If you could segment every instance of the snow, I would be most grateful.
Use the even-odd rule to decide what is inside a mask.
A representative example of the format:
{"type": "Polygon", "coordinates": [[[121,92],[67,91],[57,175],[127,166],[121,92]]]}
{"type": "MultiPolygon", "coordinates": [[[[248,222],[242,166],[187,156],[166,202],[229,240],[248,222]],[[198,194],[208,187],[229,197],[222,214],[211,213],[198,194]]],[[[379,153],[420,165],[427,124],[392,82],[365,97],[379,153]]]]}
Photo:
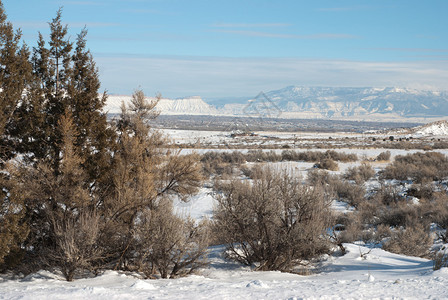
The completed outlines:
{"type": "MultiPolygon", "coordinates": [[[[218,113],[215,107],[212,106],[203,101],[200,96],[193,96],[193,97],[174,99],[170,99],[162,98],[157,105],[157,109],[163,114],[170,115],[215,115],[218,113]]],[[[112,96],[109,96],[104,109],[105,112],[116,114],[121,112],[121,106],[122,102],[129,104],[132,98],[131,96],[110,95],[112,96]]],[[[147,97],[147,100],[153,101],[157,99],[153,97],[147,97]]]]}
{"type": "MultiPolygon", "coordinates": [[[[255,100],[248,98],[245,103],[222,101],[223,107],[209,105],[198,96],[175,99],[161,99],[158,108],[162,114],[173,115],[247,116],[255,112],[264,116],[281,116],[281,118],[318,119],[356,120],[360,121],[423,122],[445,118],[447,112],[446,108],[447,96],[445,92],[439,92],[398,88],[363,88],[299,87],[292,86],[277,90],[271,91],[264,94],[268,101],[262,101],[255,111],[251,111],[249,103],[255,100]],[[276,113],[266,107],[267,102],[268,107],[275,106],[276,113]],[[406,105],[402,105],[405,100],[406,105]]],[[[110,95],[104,109],[110,113],[119,113],[121,102],[128,102],[132,96],[110,95]]]]}
{"type": "Polygon", "coordinates": [[[175,211],[178,215],[185,216],[189,216],[193,219],[199,221],[206,218],[211,218],[213,213],[213,209],[215,204],[215,200],[212,195],[212,188],[202,188],[197,195],[190,198],[188,202],[184,202],[179,199],[175,199],[174,202],[175,211]]]}
{"type": "Polygon", "coordinates": [[[416,132],[416,134],[424,136],[429,136],[427,135],[434,136],[447,136],[448,134],[448,122],[446,121],[440,121],[438,122],[430,123],[421,127],[420,126],[416,132]]]}
{"type": "Polygon", "coordinates": [[[212,247],[210,251],[211,265],[199,274],[177,279],[146,280],[141,278],[136,274],[126,274],[114,271],[107,271],[100,276],[68,282],[63,281],[61,276],[48,272],[42,271],[22,279],[0,281],[0,299],[163,299],[373,299],[420,299],[424,298],[439,299],[448,297],[448,270],[432,271],[432,262],[424,259],[393,254],[377,248],[371,249],[356,244],[344,244],[348,252],[343,256],[329,256],[322,264],[318,273],[307,276],[277,272],[257,272],[224,260],[220,254],[223,250],[222,246],[212,247]]]}
{"type": "MultiPolygon", "coordinates": [[[[40,271],[22,278],[12,278],[7,275],[0,275],[0,299],[108,299],[298,299],[439,299],[448,298],[448,267],[433,272],[431,260],[395,254],[376,248],[369,248],[362,244],[344,244],[347,254],[341,255],[337,250],[333,255],[324,257],[323,261],[308,276],[278,272],[259,272],[225,259],[222,254],[225,248],[221,245],[210,247],[209,251],[210,265],[196,274],[184,278],[151,280],[142,278],[139,274],[113,271],[106,271],[99,276],[66,282],[61,274],[56,272],[40,271]]],[[[190,217],[198,221],[207,218],[211,218],[216,201],[213,196],[211,187],[206,185],[186,203],[176,199],[174,203],[177,214],[190,217]]],[[[225,138],[224,132],[197,132],[193,135],[180,131],[172,130],[168,133],[175,138],[180,137],[191,140],[208,139],[219,141],[225,138]]],[[[304,177],[313,164],[305,162],[280,162],[269,164],[272,168],[293,172],[304,177]]],[[[375,157],[385,149],[336,149],[335,151],[358,154],[358,158],[367,157],[375,157]]],[[[354,209],[343,202],[333,200],[332,207],[337,212],[348,212],[354,209]]],[[[347,168],[361,163],[361,159],[354,163],[339,163],[340,170],[334,173],[343,173],[347,168]]],[[[419,151],[391,149],[391,157],[419,151]]],[[[375,162],[371,164],[377,171],[386,166],[388,162],[375,162]]],[[[208,149],[184,149],[182,153],[211,151],[208,149]]],[[[288,133],[270,133],[270,135],[284,137],[288,133]]],[[[439,150],[440,153],[448,154],[448,150],[439,150]]],[[[212,150],[216,151],[234,151],[232,150],[212,150]]],[[[369,180],[368,185],[375,184],[369,180]]],[[[323,151],[327,149],[313,149],[323,151]]],[[[411,199],[414,203],[418,199],[411,199]]],[[[276,152],[283,151],[277,148],[276,152]]]]}
{"type": "Polygon", "coordinates": [[[336,200],[333,200],[331,204],[331,208],[335,211],[341,213],[345,213],[349,212],[354,211],[354,207],[352,207],[348,204],[344,202],[336,200]]]}
{"type": "MultiPolygon", "coordinates": [[[[224,259],[222,254],[224,250],[224,246],[214,246],[209,249],[210,265],[196,274],[184,278],[151,280],[142,278],[139,274],[113,271],[106,271],[97,277],[78,279],[73,282],[66,282],[61,274],[43,271],[18,279],[11,279],[4,275],[0,276],[0,299],[105,299],[109,300],[118,299],[373,299],[437,299],[448,298],[448,269],[432,271],[432,262],[426,259],[390,253],[379,248],[369,248],[362,244],[344,244],[347,254],[341,255],[337,250],[333,255],[324,257],[323,261],[308,276],[278,272],[259,272],[224,259]]],[[[188,202],[174,201],[177,213],[190,216],[197,220],[211,216],[215,202],[210,187],[205,186],[188,202]]],[[[336,211],[345,212],[351,210],[345,203],[334,201],[332,206],[336,211]]],[[[277,168],[291,168],[290,164],[277,164],[277,168]]]]}

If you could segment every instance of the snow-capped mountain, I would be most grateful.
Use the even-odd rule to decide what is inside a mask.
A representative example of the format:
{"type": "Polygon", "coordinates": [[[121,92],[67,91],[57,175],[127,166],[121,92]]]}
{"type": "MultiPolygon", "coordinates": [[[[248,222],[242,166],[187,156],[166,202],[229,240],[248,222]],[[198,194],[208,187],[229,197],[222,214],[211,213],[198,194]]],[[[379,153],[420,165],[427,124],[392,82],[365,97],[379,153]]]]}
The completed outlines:
{"type": "MultiPolygon", "coordinates": [[[[291,86],[282,89],[264,93],[262,102],[269,102],[281,111],[280,118],[315,118],[380,121],[391,121],[440,119],[448,116],[448,92],[424,91],[411,89],[389,88],[312,87],[303,87],[291,86]]],[[[245,104],[226,104],[223,108],[224,113],[231,114],[246,111],[244,108],[253,104],[249,102],[245,104]]],[[[252,101],[256,103],[259,96],[252,101]]]]}
{"type": "MultiPolygon", "coordinates": [[[[157,109],[163,114],[170,115],[214,115],[218,114],[217,109],[203,101],[200,96],[195,96],[191,97],[175,99],[170,99],[162,98],[157,105],[157,109]]],[[[105,109],[108,113],[120,113],[121,103],[129,103],[131,99],[131,96],[122,96],[110,95],[108,99],[105,109]]],[[[148,97],[147,100],[156,100],[152,97],[148,97]]]]}
{"type": "MultiPolygon", "coordinates": [[[[290,118],[302,118],[348,120],[425,122],[448,118],[448,92],[426,91],[411,89],[405,89],[390,87],[382,88],[324,87],[305,87],[292,86],[281,89],[259,94],[254,98],[243,101],[239,97],[233,101],[228,98],[224,101],[215,100],[212,105],[207,103],[198,96],[176,99],[161,99],[157,107],[163,115],[210,115],[271,117],[290,118]]],[[[132,98],[128,96],[110,96],[105,109],[110,113],[118,113],[122,101],[127,102],[132,98]]]]}
{"type": "Polygon", "coordinates": [[[169,114],[173,115],[177,114],[204,115],[215,115],[219,113],[216,108],[208,104],[204,101],[198,95],[193,97],[183,98],[174,100],[168,99],[161,99],[156,108],[163,114],[169,114]]]}
{"type": "Polygon", "coordinates": [[[320,114],[325,117],[339,117],[360,115],[381,114],[393,114],[403,117],[421,117],[444,116],[448,116],[448,95],[446,92],[422,91],[411,89],[387,88],[354,88],[296,87],[292,86],[283,89],[266,93],[265,95],[286,111],[299,112],[303,112],[308,111],[320,114]]]}

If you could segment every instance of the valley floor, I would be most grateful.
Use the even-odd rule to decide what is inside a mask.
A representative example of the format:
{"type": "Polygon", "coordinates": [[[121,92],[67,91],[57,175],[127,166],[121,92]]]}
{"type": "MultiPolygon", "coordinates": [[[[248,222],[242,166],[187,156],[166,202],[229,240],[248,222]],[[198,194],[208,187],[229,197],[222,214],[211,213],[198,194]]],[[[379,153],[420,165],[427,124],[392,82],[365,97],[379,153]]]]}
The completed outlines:
{"type": "MultiPolygon", "coordinates": [[[[175,279],[146,280],[135,274],[108,271],[96,277],[66,282],[61,274],[42,271],[23,278],[12,279],[5,275],[0,275],[0,299],[183,299],[417,299],[448,299],[448,267],[433,272],[432,260],[389,253],[379,248],[368,248],[360,244],[344,244],[348,252],[342,256],[337,253],[324,259],[312,274],[306,276],[277,272],[255,272],[249,268],[225,260],[222,255],[223,246],[210,247],[210,265],[196,275],[175,279]]],[[[183,144],[196,143],[204,145],[195,149],[183,149],[182,153],[203,153],[211,149],[204,146],[226,144],[233,139],[221,133],[203,132],[192,132],[187,135],[185,131],[167,130],[164,132],[183,144]]],[[[176,201],[175,208],[179,214],[188,215],[197,220],[211,216],[215,202],[211,187],[205,186],[202,190],[187,203],[176,201]]],[[[360,159],[356,162],[340,163],[340,170],[332,173],[340,174],[348,168],[360,164],[365,159],[371,159],[386,149],[379,148],[349,149],[345,148],[336,151],[356,154],[360,159]]],[[[277,162],[269,166],[293,171],[304,177],[313,166],[311,162],[277,162]]],[[[280,137],[281,145],[293,141],[296,137],[277,134],[269,134],[277,144],[280,137]]],[[[330,140],[329,135],[321,134],[307,138],[314,143],[319,139],[331,144],[336,136],[333,132],[330,140]]],[[[415,152],[419,150],[391,149],[392,159],[396,156],[415,152]]],[[[385,167],[386,162],[372,162],[372,166],[377,172],[385,167]]],[[[334,208],[342,211],[350,208],[335,202],[334,208]]],[[[337,140],[341,142],[346,140],[344,134],[337,140]]],[[[448,150],[436,150],[444,154],[448,154],[448,150]]],[[[364,137],[359,136],[350,136],[354,140],[364,137]]],[[[376,184],[375,178],[366,184],[376,184]]],[[[248,141],[239,142],[244,145],[248,141]]]]}

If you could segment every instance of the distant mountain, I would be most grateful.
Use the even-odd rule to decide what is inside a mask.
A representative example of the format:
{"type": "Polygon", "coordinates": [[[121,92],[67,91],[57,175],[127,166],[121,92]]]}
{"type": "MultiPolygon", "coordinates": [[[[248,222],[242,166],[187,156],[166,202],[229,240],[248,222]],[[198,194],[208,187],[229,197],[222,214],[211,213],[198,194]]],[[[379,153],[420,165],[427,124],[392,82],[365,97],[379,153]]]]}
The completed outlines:
{"type": "Polygon", "coordinates": [[[448,116],[448,95],[446,92],[424,91],[411,89],[387,88],[334,88],[316,87],[312,88],[291,86],[283,89],[266,93],[265,95],[286,111],[300,112],[305,111],[310,111],[319,113],[326,117],[339,117],[359,115],[380,114],[395,114],[402,117],[421,117],[444,116],[448,116]]]}
{"type": "MultiPolygon", "coordinates": [[[[378,121],[393,121],[426,122],[448,118],[448,92],[427,91],[389,87],[385,88],[322,87],[308,87],[290,86],[282,89],[261,93],[254,98],[243,100],[239,97],[234,99],[228,98],[223,101],[216,99],[212,100],[213,105],[207,103],[199,97],[191,97],[179,99],[162,99],[157,107],[162,114],[173,115],[211,115],[293,118],[378,121]]],[[[129,101],[131,96],[110,96],[106,108],[111,113],[119,111],[121,101],[129,101]]]]}
{"type": "Polygon", "coordinates": [[[205,102],[198,96],[191,97],[171,100],[172,99],[161,99],[156,108],[163,114],[180,115],[214,115],[218,114],[218,110],[213,106],[205,102]]]}
{"type": "MultiPolygon", "coordinates": [[[[172,115],[215,115],[219,114],[217,109],[213,106],[205,102],[199,96],[194,96],[192,97],[183,98],[175,99],[169,99],[161,98],[156,108],[163,114],[172,115]]],[[[121,102],[129,103],[131,99],[131,96],[124,96],[110,95],[108,99],[105,110],[109,113],[120,113],[121,102]]],[[[155,98],[150,97],[146,98],[150,100],[155,100],[155,98]]]]}
{"type": "MultiPolygon", "coordinates": [[[[285,88],[264,93],[259,105],[264,102],[263,106],[279,109],[281,118],[316,118],[346,120],[393,121],[421,121],[444,118],[448,117],[448,92],[425,91],[410,89],[403,89],[390,87],[386,88],[314,87],[306,87],[290,86],[285,88]]],[[[248,102],[244,104],[236,104],[232,103],[224,105],[222,110],[224,114],[233,114],[243,111],[253,104],[248,102]]],[[[251,101],[256,104],[259,96],[251,101]]]]}

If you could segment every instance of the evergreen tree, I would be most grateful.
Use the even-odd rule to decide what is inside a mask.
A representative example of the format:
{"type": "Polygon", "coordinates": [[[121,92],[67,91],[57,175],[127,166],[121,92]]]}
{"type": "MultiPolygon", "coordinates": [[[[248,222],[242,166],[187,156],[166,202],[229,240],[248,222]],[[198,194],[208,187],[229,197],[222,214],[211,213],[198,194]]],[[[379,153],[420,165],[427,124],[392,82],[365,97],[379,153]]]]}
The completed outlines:
{"type": "Polygon", "coordinates": [[[14,137],[13,133],[17,131],[18,125],[17,111],[19,103],[23,100],[24,91],[31,74],[31,68],[28,60],[29,56],[29,52],[26,45],[21,44],[21,34],[19,30],[15,32],[12,25],[7,19],[2,2],[0,0],[0,119],[0,265],[4,263],[5,259],[10,263],[18,257],[16,254],[20,253],[20,244],[26,237],[28,233],[26,224],[24,224],[24,219],[23,200],[21,191],[15,187],[15,183],[11,178],[11,168],[6,162],[16,154],[17,141],[14,137]]]}
{"type": "Polygon", "coordinates": [[[27,84],[30,80],[31,72],[31,66],[29,62],[29,51],[25,44],[21,44],[21,31],[15,32],[12,25],[7,19],[2,2],[0,0],[0,108],[0,163],[14,156],[17,145],[17,141],[13,137],[18,125],[17,111],[19,103],[23,100],[23,95],[27,84]]]}
{"type": "Polygon", "coordinates": [[[101,250],[98,243],[102,229],[101,215],[98,211],[97,198],[95,193],[91,193],[86,173],[82,168],[83,160],[79,155],[74,143],[77,134],[71,113],[67,112],[61,119],[58,125],[62,137],[61,148],[61,161],[58,174],[53,170],[50,164],[42,162],[34,166],[19,165],[16,169],[12,168],[11,174],[14,179],[15,190],[21,190],[22,201],[27,211],[26,217],[30,231],[25,243],[27,251],[26,261],[29,272],[41,268],[60,268],[67,280],[72,280],[76,271],[80,269],[90,269],[95,262],[101,258],[101,250]]]}
{"type": "MultiPolygon", "coordinates": [[[[57,125],[59,120],[66,110],[68,102],[66,90],[71,72],[71,53],[73,45],[67,36],[68,31],[68,27],[61,24],[62,12],[61,8],[57,13],[56,17],[49,23],[51,32],[48,48],[42,34],[39,33],[39,37],[37,46],[34,50],[32,61],[34,74],[39,84],[34,86],[33,96],[38,98],[30,101],[40,107],[35,113],[45,115],[43,123],[32,124],[40,127],[41,136],[31,136],[30,140],[34,142],[28,150],[35,155],[36,159],[48,159],[57,173],[59,169],[60,155],[61,135],[57,125]]],[[[39,115],[32,119],[39,119],[39,115]]]]}
{"type": "Polygon", "coordinates": [[[112,130],[108,126],[106,115],[102,110],[106,102],[107,98],[106,92],[99,96],[100,83],[98,70],[90,52],[86,47],[86,40],[87,30],[83,29],[77,38],[75,51],[72,57],[73,66],[67,91],[67,96],[69,100],[69,108],[73,114],[73,119],[78,131],[75,145],[79,147],[80,154],[85,161],[85,165],[90,179],[94,179],[101,180],[107,169],[110,164],[110,158],[107,152],[111,145],[114,134],[112,130]]]}
{"type": "Polygon", "coordinates": [[[90,51],[86,47],[86,41],[87,29],[82,30],[78,36],[75,45],[70,42],[68,35],[68,27],[61,24],[61,9],[50,24],[50,40],[47,44],[40,33],[37,45],[33,52],[32,63],[35,78],[29,89],[29,96],[26,103],[27,107],[23,109],[24,115],[22,119],[28,122],[26,127],[31,129],[29,133],[23,135],[27,146],[24,151],[29,159],[34,161],[45,160],[51,164],[56,174],[59,172],[61,153],[61,133],[58,127],[58,122],[67,110],[71,113],[78,133],[74,142],[84,162],[83,166],[88,174],[90,182],[94,185],[98,181],[102,181],[110,164],[110,149],[113,142],[113,132],[108,126],[106,116],[102,109],[105,104],[107,97],[106,93],[99,95],[100,84],[98,71],[90,51]]]}

